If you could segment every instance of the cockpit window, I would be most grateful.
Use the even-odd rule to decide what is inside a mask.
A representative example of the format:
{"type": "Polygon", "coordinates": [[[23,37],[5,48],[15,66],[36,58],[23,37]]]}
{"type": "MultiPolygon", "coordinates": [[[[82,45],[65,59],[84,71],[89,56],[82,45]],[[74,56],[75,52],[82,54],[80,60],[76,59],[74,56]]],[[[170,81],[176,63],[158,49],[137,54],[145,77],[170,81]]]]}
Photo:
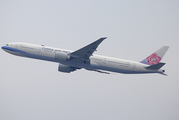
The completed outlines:
{"type": "Polygon", "coordinates": [[[9,46],[9,44],[6,44],[6,46],[9,46]]]}

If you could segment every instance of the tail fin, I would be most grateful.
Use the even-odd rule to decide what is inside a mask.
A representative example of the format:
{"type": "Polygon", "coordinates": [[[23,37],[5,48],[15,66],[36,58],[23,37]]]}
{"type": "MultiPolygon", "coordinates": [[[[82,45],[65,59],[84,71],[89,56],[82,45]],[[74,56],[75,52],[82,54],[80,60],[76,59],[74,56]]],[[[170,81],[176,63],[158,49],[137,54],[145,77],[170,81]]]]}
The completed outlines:
{"type": "Polygon", "coordinates": [[[163,47],[156,51],[152,54],[140,62],[148,65],[154,65],[159,63],[168,49],[170,47],[168,46],[163,46],[163,47]]]}

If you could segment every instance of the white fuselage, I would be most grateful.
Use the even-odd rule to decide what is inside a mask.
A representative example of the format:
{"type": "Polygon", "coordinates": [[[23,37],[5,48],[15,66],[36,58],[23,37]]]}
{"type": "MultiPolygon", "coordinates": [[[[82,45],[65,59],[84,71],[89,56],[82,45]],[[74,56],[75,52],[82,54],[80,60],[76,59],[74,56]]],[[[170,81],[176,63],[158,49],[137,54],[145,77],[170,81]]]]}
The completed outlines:
{"type": "Polygon", "coordinates": [[[61,49],[50,47],[45,46],[41,45],[37,45],[24,43],[10,43],[5,46],[2,47],[3,51],[4,49],[5,51],[15,55],[26,57],[43,60],[54,62],[56,62],[67,65],[79,68],[84,68],[88,70],[101,70],[114,72],[121,73],[133,74],[140,73],[163,73],[163,71],[162,69],[156,70],[151,70],[144,68],[148,66],[150,66],[145,64],[137,62],[126,60],[103,56],[98,55],[94,55],[90,56],[90,63],[88,64],[80,62],[67,61],[65,62],[60,62],[55,59],[55,54],[59,52],[71,53],[73,51],[61,49]]]}

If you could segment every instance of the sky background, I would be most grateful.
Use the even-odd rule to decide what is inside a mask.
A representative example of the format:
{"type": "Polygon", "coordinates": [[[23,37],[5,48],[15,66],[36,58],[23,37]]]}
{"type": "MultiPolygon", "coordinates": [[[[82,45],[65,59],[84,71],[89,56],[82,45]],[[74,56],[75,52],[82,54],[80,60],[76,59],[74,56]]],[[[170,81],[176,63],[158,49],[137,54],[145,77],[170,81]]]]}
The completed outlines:
{"type": "Polygon", "coordinates": [[[113,74],[109,75],[85,70],[84,69],[73,72],[69,74],[58,72],[58,63],[49,62],[14,56],[5,52],[1,48],[0,53],[1,60],[0,65],[0,120],[80,120],[158,120],[179,120],[179,76],[178,72],[179,46],[179,0],[152,0],[148,1],[136,0],[137,1],[129,0],[122,1],[118,0],[92,0],[88,1],[80,0],[48,0],[0,0],[0,45],[3,46],[7,43],[14,42],[23,42],[43,45],[72,50],[76,50],[102,37],[109,37],[99,45],[98,50],[95,54],[136,61],[140,61],[164,45],[171,46],[161,61],[168,63],[163,67],[168,75],[167,77],[159,74],[147,74],[139,75],[113,74]]]}

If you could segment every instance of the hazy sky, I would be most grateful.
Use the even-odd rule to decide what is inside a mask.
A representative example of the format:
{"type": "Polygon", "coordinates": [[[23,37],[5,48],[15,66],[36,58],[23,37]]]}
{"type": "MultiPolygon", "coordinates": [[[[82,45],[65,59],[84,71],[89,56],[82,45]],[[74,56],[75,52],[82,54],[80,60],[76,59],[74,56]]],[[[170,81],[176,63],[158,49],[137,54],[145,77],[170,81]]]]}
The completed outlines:
{"type": "Polygon", "coordinates": [[[134,1],[132,0],[122,1],[118,0],[92,0],[88,1],[80,0],[48,0],[0,0],[0,45],[3,46],[7,43],[14,42],[24,42],[43,45],[65,49],[76,50],[102,37],[109,37],[101,43],[96,54],[137,61],[141,61],[149,55],[164,45],[171,46],[162,61],[167,63],[164,67],[168,76],[157,74],[130,75],[122,74],[108,75],[84,70],[84,69],[73,72],[69,74],[58,72],[58,64],[50,62],[19,57],[11,55],[0,49],[1,60],[0,65],[0,120],[179,120],[179,76],[178,71],[179,49],[179,0],[151,0],[147,2],[139,0],[134,1]]]}

